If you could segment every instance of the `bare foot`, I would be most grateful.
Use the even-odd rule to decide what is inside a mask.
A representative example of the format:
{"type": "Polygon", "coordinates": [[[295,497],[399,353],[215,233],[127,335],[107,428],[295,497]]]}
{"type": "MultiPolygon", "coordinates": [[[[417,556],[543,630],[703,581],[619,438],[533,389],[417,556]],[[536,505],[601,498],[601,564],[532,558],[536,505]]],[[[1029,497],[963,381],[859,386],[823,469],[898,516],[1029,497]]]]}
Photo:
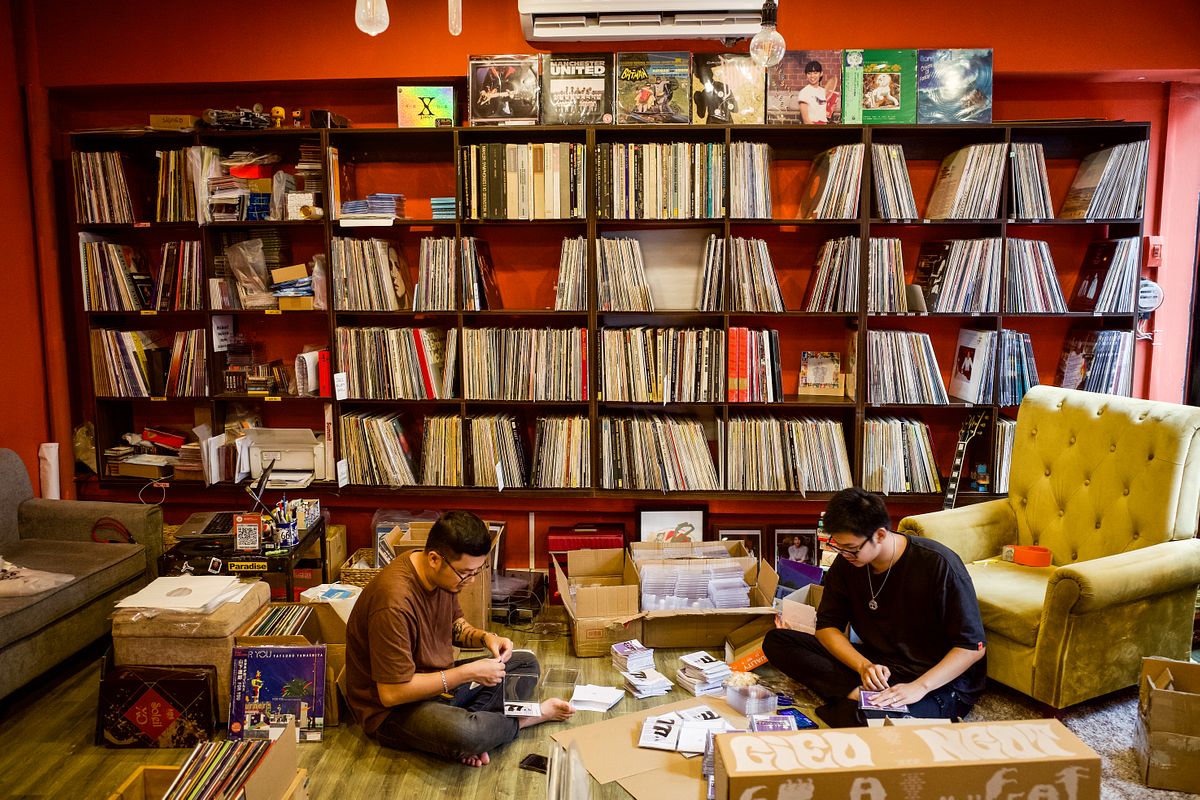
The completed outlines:
{"type": "Polygon", "coordinates": [[[461,762],[466,765],[474,767],[480,767],[486,765],[491,761],[487,752],[484,752],[477,755],[466,756],[461,759],[461,762]]]}
{"type": "Polygon", "coordinates": [[[542,714],[538,717],[528,717],[520,718],[519,724],[521,728],[528,727],[550,721],[564,721],[572,717],[575,712],[567,701],[556,698],[543,700],[540,706],[542,714]]]}

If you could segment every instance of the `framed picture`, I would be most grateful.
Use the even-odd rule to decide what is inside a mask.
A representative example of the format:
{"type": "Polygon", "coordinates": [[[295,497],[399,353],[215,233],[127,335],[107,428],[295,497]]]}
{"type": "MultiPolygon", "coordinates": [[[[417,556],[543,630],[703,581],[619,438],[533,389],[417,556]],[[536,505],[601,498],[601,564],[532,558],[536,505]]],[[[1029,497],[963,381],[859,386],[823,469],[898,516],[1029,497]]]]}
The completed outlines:
{"type": "Polygon", "coordinates": [[[774,538],[776,563],[780,559],[786,559],[792,561],[815,566],[820,565],[820,547],[816,530],[806,529],[776,529],[774,538]]]}
{"type": "Polygon", "coordinates": [[[738,528],[724,528],[716,531],[716,539],[720,541],[738,541],[742,542],[749,555],[755,559],[762,558],[762,541],[763,533],[762,529],[738,528]]]}
{"type": "Polygon", "coordinates": [[[706,508],[681,508],[679,509],[644,509],[639,511],[639,540],[645,542],[671,542],[702,541],[705,528],[706,508]]]}

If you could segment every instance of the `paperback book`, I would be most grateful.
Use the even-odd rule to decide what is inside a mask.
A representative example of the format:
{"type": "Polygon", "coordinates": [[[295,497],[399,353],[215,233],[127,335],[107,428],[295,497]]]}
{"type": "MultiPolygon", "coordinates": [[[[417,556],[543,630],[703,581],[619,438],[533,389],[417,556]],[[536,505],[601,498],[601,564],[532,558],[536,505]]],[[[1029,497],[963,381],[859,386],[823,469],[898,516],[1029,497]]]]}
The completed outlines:
{"type": "Polygon", "coordinates": [[[892,50],[844,50],[843,82],[847,88],[844,97],[843,122],[850,124],[915,124],[917,120],[917,51],[908,49],[892,50]]]}
{"type": "Polygon", "coordinates": [[[689,93],[691,85],[690,52],[624,52],[617,54],[617,124],[636,124],[689,123],[691,119],[689,93]]]}
{"type": "Polygon", "coordinates": [[[228,736],[232,740],[277,738],[290,721],[294,720],[297,741],[320,741],[323,736],[324,720],[326,651],[324,645],[308,646],[280,646],[237,647],[233,648],[228,736]]]}
{"type": "Polygon", "coordinates": [[[572,125],[611,124],[613,120],[614,94],[614,56],[610,53],[589,54],[546,54],[542,56],[541,72],[542,90],[541,95],[542,123],[548,125],[572,125]]]}
{"type": "Polygon", "coordinates": [[[787,50],[781,62],[767,71],[766,120],[768,124],[839,124],[842,120],[842,50],[787,50]]]}
{"type": "Polygon", "coordinates": [[[992,119],[992,73],[993,51],[989,49],[923,49],[918,52],[918,123],[923,124],[990,123],[992,119]]]}
{"type": "Polygon", "coordinates": [[[470,96],[470,125],[536,125],[539,118],[539,57],[534,55],[473,56],[470,60],[469,86],[470,96]]]}
{"type": "Polygon", "coordinates": [[[762,124],[765,119],[765,74],[763,68],[756,64],[749,55],[721,53],[694,53],[692,57],[692,121],[697,124],[762,124]]]}

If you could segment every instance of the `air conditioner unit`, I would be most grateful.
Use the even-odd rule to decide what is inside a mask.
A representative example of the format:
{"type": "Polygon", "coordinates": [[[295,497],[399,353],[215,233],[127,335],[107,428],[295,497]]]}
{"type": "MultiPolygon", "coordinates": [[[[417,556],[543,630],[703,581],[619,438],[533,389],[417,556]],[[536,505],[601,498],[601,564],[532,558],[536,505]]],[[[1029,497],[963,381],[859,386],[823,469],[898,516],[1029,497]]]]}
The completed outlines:
{"type": "Polygon", "coordinates": [[[761,27],[761,0],[612,0],[517,0],[525,37],[530,41],[599,41],[665,39],[735,39],[752,37],[761,27]]]}

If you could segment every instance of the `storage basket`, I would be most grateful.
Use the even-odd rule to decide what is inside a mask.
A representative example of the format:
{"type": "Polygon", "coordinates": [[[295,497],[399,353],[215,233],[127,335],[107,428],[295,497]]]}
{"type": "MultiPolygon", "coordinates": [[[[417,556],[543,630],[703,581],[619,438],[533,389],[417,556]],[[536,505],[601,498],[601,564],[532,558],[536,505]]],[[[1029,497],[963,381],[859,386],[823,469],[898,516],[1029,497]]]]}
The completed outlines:
{"type": "Polygon", "coordinates": [[[360,548],[353,553],[343,564],[340,571],[339,582],[352,585],[366,587],[383,569],[374,566],[368,567],[356,567],[352,565],[362,560],[372,565],[376,564],[376,554],[374,548],[360,548]]]}

